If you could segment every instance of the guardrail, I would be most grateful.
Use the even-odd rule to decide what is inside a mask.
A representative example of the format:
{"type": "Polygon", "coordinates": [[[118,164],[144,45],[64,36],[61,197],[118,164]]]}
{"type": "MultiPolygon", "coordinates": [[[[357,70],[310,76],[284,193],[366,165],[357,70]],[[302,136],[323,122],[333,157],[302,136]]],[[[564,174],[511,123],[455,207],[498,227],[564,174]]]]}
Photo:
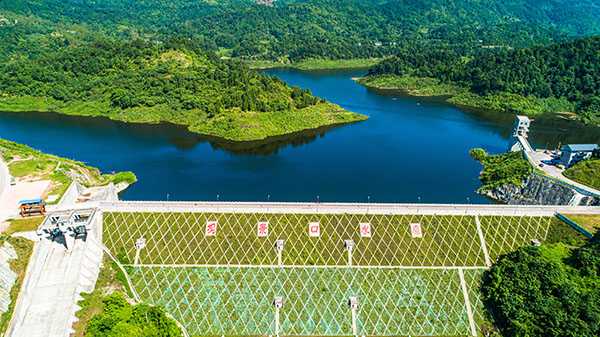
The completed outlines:
{"type": "Polygon", "coordinates": [[[559,213],[556,213],[556,216],[561,220],[565,222],[574,228],[582,233],[589,238],[592,238],[594,235],[570,219],[563,215],[559,213]]]}
{"type": "Polygon", "coordinates": [[[562,181],[555,178],[551,177],[535,172],[536,167],[534,162],[525,150],[521,150],[525,158],[530,165],[532,169],[532,174],[569,188],[571,188],[583,195],[600,199],[600,195],[586,190],[579,187],[562,181]]]}

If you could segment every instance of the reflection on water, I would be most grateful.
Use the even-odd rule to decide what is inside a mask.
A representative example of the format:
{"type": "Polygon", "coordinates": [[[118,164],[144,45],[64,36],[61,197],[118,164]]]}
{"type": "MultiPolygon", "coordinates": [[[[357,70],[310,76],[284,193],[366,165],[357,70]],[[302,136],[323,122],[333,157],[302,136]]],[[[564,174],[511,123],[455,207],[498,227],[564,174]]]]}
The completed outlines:
{"type": "MultiPolygon", "coordinates": [[[[249,156],[265,156],[273,154],[277,154],[279,150],[288,146],[296,147],[308,144],[317,140],[318,137],[324,137],[326,132],[345,126],[342,124],[325,126],[314,129],[306,130],[278,136],[269,137],[263,140],[240,142],[230,141],[222,138],[206,136],[201,136],[197,138],[201,141],[208,141],[211,145],[213,149],[217,149],[224,150],[231,153],[249,156]]],[[[178,140],[172,140],[175,142],[178,140]]]]}
{"type": "MultiPolygon", "coordinates": [[[[529,136],[529,140],[535,148],[557,149],[560,145],[579,143],[600,143],[600,127],[591,125],[587,125],[575,119],[552,113],[547,113],[534,116],[529,116],[532,122],[529,136]]],[[[458,106],[445,100],[447,97],[442,96],[430,97],[418,97],[407,94],[404,90],[389,89],[367,88],[368,91],[381,96],[394,98],[398,97],[407,98],[419,102],[427,102],[457,108],[465,113],[473,116],[479,121],[487,125],[491,128],[497,128],[503,135],[508,136],[517,114],[504,111],[493,110],[466,106],[458,106]]],[[[439,116],[439,118],[448,118],[445,116],[439,116]]],[[[501,151],[506,151],[505,147],[501,151]]]]}
{"type": "MultiPolygon", "coordinates": [[[[90,117],[65,115],[49,112],[0,112],[0,117],[4,123],[16,122],[21,123],[44,125],[55,130],[66,128],[72,130],[87,130],[88,134],[92,130],[103,132],[114,130],[122,130],[140,139],[148,139],[159,137],[168,139],[169,143],[180,149],[190,149],[201,143],[209,143],[214,150],[222,150],[236,155],[255,156],[264,156],[277,154],[279,150],[288,146],[296,147],[308,144],[315,141],[320,137],[324,137],[325,133],[337,128],[343,127],[345,124],[330,125],[283,135],[270,137],[261,140],[240,142],[230,141],[222,138],[202,135],[188,131],[186,127],[165,123],[147,124],[125,123],[108,119],[104,117],[90,117]]],[[[67,143],[70,136],[62,140],[67,143]]],[[[60,141],[56,138],[51,141],[60,141]]]]}

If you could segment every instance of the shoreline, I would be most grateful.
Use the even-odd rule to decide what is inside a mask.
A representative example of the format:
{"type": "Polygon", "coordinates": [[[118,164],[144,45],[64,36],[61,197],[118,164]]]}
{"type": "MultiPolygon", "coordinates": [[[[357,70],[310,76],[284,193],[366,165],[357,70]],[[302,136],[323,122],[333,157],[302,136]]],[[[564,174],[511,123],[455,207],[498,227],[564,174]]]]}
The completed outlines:
{"type": "Polygon", "coordinates": [[[337,60],[315,59],[304,60],[297,63],[291,63],[275,62],[259,60],[250,60],[238,59],[254,70],[275,69],[292,69],[300,71],[317,71],[340,70],[365,70],[382,61],[385,58],[370,58],[368,59],[347,59],[337,60]]]}
{"type": "MultiPolygon", "coordinates": [[[[341,109],[341,111],[349,114],[356,115],[355,119],[347,121],[338,121],[326,124],[321,124],[311,127],[307,127],[302,129],[279,133],[265,136],[265,137],[245,139],[237,139],[225,137],[214,134],[200,132],[192,130],[192,125],[188,124],[182,124],[171,121],[129,121],[113,118],[113,116],[90,115],[84,114],[75,114],[60,112],[52,110],[12,110],[0,109],[1,113],[41,113],[82,118],[91,118],[106,119],[114,122],[126,124],[151,125],[169,125],[182,128],[186,131],[199,137],[204,137],[218,143],[247,144],[255,142],[269,143],[272,139],[276,141],[280,137],[289,137],[300,133],[311,132],[329,128],[334,128],[363,121],[369,119],[369,116],[341,109]]],[[[322,113],[326,115],[327,111],[322,113]]],[[[336,111],[338,114],[340,111],[336,111]]]]}
{"type": "Polygon", "coordinates": [[[591,126],[600,127],[600,125],[590,124],[580,121],[575,113],[566,111],[547,112],[532,114],[521,111],[515,111],[499,109],[495,109],[476,105],[472,105],[453,102],[448,99],[458,96],[449,94],[446,95],[442,94],[437,95],[417,94],[413,92],[422,89],[412,89],[396,87],[385,87],[360,83],[359,80],[365,77],[353,77],[350,79],[354,81],[358,84],[368,88],[380,90],[396,90],[401,92],[411,98],[438,98],[444,101],[443,103],[453,107],[471,109],[481,109],[487,111],[493,111],[512,114],[523,114],[529,116],[552,115],[557,118],[579,122],[587,126],[591,126]]]}

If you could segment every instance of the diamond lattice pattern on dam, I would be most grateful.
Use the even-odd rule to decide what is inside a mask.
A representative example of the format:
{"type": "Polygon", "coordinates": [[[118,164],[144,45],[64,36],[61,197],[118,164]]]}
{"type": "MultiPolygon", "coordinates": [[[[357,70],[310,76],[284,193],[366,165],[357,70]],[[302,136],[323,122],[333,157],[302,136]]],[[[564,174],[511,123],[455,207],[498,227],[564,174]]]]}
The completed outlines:
{"type": "Polygon", "coordinates": [[[351,311],[348,306],[348,296],[358,296],[360,305],[356,312],[356,328],[359,335],[409,335],[430,336],[471,335],[485,321],[483,305],[479,296],[481,277],[486,268],[486,256],[493,261],[500,255],[529,242],[532,238],[545,239],[550,223],[547,217],[485,217],[441,215],[305,214],[177,213],[131,213],[104,213],[104,244],[125,265],[136,291],[143,300],[155,305],[161,305],[184,325],[191,335],[275,335],[274,296],[284,296],[284,307],[280,312],[279,333],[283,335],[352,335],[351,311]],[[280,265],[274,243],[279,239],[285,240],[280,265]],[[138,262],[134,264],[136,252],[135,244],[142,237],[146,244],[139,252],[138,262]],[[258,223],[268,223],[268,235],[258,236],[258,223]],[[319,236],[309,236],[309,225],[319,223],[319,236]],[[344,240],[354,240],[350,263],[344,240]],[[207,235],[206,223],[216,223],[216,235],[207,235]],[[361,234],[361,224],[370,223],[370,237],[361,234]],[[413,232],[412,224],[419,224],[421,238],[413,232]]]}

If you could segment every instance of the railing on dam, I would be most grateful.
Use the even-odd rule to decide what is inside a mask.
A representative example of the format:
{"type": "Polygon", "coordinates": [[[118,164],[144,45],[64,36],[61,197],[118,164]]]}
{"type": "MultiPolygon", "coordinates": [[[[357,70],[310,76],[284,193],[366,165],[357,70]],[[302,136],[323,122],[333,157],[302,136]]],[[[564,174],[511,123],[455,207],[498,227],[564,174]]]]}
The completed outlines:
{"type": "Polygon", "coordinates": [[[571,226],[582,233],[589,238],[592,238],[594,235],[570,219],[563,215],[559,213],[556,214],[557,217],[571,226]]]}

